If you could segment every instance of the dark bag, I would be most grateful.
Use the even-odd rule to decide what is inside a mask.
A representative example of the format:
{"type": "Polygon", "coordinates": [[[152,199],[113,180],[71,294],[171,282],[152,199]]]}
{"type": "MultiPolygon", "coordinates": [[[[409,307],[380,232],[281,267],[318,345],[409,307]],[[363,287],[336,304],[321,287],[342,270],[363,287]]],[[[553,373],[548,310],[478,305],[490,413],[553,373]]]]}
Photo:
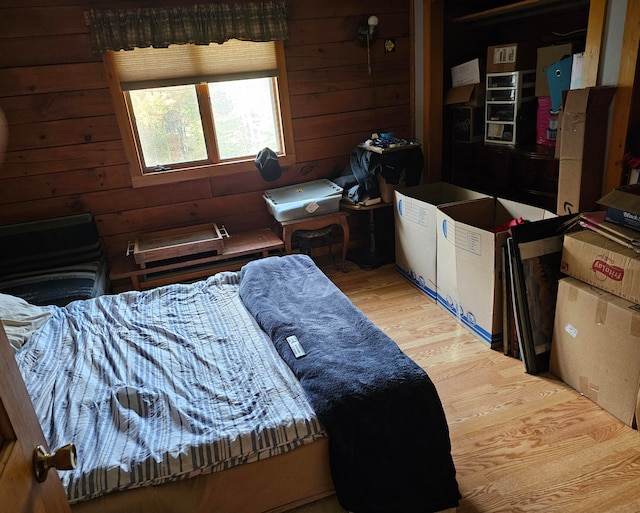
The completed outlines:
{"type": "Polygon", "coordinates": [[[349,197],[355,201],[362,201],[368,198],[375,198],[380,197],[379,183],[376,174],[379,170],[379,164],[374,165],[371,161],[372,153],[373,152],[357,147],[350,153],[350,159],[349,166],[359,185],[353,187],[349,192],[349,197]]]}
{"type": "Polygon", "coordinates": [[[282,169],[279,164],[277,155],[274,151],[267,147],[265,147],[256,155],[255,164],[265,181],[274,181],[281,177],[282,169]]]}

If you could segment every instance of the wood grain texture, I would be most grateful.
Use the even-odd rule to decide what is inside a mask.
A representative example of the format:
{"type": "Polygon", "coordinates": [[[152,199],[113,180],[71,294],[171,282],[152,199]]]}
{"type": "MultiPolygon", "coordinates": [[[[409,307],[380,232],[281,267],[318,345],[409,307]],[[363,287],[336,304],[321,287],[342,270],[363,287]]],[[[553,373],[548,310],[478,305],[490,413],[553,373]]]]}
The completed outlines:
{"type": "MultiPolygon", "coordinates": [[[[525,373],[523,363],[491,349],[455,321],[450,315],[397,274],[392,264],[373,271],[360,270],[353,262],[348,262],[348,273],[342,273],[318,260],[324,271],[371,320],[398,343],[401,348],[427,371],[437,388],[447,416],[458,480],[463,497],[457,513],[518,512],[551,512],[574,513],[631,512],[640,511],[640,435],[592,402],[549,374],[534,376],[525,373]]],[[[343,512],[334,499],[296,510],[300,513],[343,512]]]]}
{"type": "MultiPolygon", "coordinates": [[[[295,153],[295,164],[286,163],[282,177],[272,184],[261,179],[251,157],[231,171],[222,169],[213,176],[199,176],[188,183],[138,187],[129,174],[123,128],[118,125],[116,110],[109,91],[109,77],[100,55],[90,52],[90,29],[83,16],[88,9],[139,7],[140,2],[123,0],[5,0],[0,8],[0,107],[4,112],[10,129],[5,163],[0,166],[0,225],[90,211],[98,218],[100,234],[108,256],[119,255],[127,240],[135,238],[138,229],[166,229],[201,221],[216,222],[236,231],[270,226],[273,221],[261,196],[264,190],[331,176],[347,167],[350,150],[377,130],[392,131],[402,137],[413,137],[410,97],[411,40],[410,33],[410,1],[350,0],[328,4],[294,0],[286,2],[290,33],[284,49],[289,100],[281,108],[291,113],[290,153],[295,153]],[[354,42],[354,28],[373,13],[379,16],[378,36],[370,48],[372,74],[367,73],[367,50],[354,42]],[[396,40],[396,52],[385,53],[382,44],[387,37],[396,40]]],[[[193,4],[188,0],[150,0],[145,7],[193,4]]],[[[353,231],[353,240],[365,240],[367,231],[353,231]]]]}

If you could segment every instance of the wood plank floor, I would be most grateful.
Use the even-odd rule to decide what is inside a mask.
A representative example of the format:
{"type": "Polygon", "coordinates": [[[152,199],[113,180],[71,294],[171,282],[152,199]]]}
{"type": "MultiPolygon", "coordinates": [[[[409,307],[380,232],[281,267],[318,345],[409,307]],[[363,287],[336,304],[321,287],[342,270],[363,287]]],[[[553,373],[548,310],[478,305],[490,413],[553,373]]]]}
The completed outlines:
{"type": "MultiPolygon", "coordinates": [[[[534,376],[526,374],[521,362],[494,351],[459,324],[447,313],[397,274],[392,264],[373,271],[360,270],[353,262],[348,262],[349,272],[343,273],[320,263],[323,269],[344,293],[378,326],[396,341],[403,350],[426,370],[438,389],[449,423],[453,453],[462,499],[457,513],[519,512],[622,513],[640,512],[640,434],[549,374],[534,376]]],[[[296,509],[296,513],[331,513],[344,511],[332,497],[315,504],[296,509]]]]}

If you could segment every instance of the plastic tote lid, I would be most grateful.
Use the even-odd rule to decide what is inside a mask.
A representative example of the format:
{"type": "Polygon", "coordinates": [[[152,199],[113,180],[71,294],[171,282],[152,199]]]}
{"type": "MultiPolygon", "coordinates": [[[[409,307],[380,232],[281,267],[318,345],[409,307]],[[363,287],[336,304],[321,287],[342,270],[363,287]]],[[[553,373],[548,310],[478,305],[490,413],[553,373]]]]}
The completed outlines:
{"type": "Polygon", "coordinates": [[[275,181],[282,175],[282,169],[279,164],[277,155],[274,151],[267,147],[265,147],[256,155],[255,164],[265,181],[275,181]]]}

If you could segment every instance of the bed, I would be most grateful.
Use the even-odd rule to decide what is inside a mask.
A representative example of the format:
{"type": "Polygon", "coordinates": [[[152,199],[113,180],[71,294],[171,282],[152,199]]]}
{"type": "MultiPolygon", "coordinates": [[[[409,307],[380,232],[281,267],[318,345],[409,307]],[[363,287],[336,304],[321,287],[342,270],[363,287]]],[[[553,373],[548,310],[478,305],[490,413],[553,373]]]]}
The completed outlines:
{"type": "Polygon", "coordinates": [[[237,272],[224,272],[192,284],[178,284],[72,302],[66,306],[35,306],[13,296],[1,295],[0,315],[50,448],[74,442],[79,454],[76,470],[59,473],[73,511],[177,511],[256,512],[284,510],[335,493],[344,508],[357,513],[439,511],[457,506],[459,498],[447,424],[437,391],[425,372],[365,317],[305,254],[258,259],[237,272]],[[296,356],[295,349],[301,347],[305,354],[296,356]]]}

